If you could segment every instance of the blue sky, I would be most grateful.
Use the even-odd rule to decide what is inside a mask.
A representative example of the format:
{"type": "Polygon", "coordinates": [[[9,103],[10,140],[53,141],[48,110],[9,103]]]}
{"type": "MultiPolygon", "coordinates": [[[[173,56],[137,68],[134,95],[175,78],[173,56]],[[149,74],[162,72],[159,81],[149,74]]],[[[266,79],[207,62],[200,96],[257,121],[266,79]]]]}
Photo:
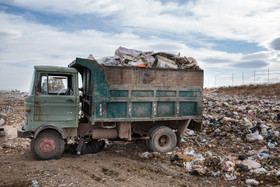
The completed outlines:
{"type": "Polygon", "coordinates": [[[245,2],[241,0],[191,0],[187,1],[179,0],[168,1],[164,0],[124,0],[120,1],[114,0],[62,0],[58,1],[52,0],[0,0],[0,7],[0,90],[19,89],[23,91],[28,91],[34,65],[51,65],[66,66],[77,57],[87,57],[90,53],[95,57],[112,56],[115,50],[120,46],[146,51],[180,53],[185,56],[191,56],[197,59],[199,66],[205,70],[205,80],[204,85],[208,87],[230,85],[236,85],[254,83],[264,83],[268,81],[268,68],[269,70],[269,82],[278,82],[280,78],[280,1],[274,0],[249,0],[245,2]]]}

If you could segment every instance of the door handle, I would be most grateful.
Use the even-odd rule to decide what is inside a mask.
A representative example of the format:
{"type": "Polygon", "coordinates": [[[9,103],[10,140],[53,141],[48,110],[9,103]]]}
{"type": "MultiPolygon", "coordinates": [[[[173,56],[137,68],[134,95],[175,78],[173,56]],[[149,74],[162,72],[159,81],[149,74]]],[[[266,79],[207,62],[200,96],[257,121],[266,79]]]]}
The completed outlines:
{"type": "Polygon", "coordinates": [[[67,99],[66,102],[74,103],[74,100],[70,99],[67,99]]]}

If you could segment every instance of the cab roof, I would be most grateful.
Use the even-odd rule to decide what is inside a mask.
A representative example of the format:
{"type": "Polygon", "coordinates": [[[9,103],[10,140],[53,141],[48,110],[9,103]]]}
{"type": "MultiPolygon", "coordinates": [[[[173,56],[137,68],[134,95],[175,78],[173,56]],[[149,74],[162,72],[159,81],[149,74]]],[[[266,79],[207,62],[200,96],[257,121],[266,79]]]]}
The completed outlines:
{"type": "Polygon", "coordinates": [[[44,71],[53,72],[57,72],[72,73],[77,73],[77,70],[73,68],[66,67],[52,66],[43,66],[39,65],[41,66],[34,66],[34,69],[38,71],[44,71]]]}

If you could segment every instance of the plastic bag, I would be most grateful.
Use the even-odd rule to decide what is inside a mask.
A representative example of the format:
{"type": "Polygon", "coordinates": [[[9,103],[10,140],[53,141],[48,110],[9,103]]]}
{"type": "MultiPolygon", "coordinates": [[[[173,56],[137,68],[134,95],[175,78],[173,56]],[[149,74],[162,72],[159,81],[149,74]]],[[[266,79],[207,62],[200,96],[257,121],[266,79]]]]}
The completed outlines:
{"type": "Polygon", "coordinates": [[[97,62],[100,64],[104,64],[106,66],[117,66],[120,62],[119,61],[114,58],[116,57],[102,57],[104,58],[97,59],[97,62]]]}

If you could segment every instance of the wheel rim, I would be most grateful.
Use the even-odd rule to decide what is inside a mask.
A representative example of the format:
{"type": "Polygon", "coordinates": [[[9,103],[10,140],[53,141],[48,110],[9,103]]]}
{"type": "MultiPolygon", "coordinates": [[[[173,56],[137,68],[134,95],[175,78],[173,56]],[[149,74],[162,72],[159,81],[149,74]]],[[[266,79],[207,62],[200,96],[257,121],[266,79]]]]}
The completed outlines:
{"type": "Polygon", "coordinates": [[[160,136],[158,140],[158,144],[160,147],[164,147],[170,144],[171,138],[170,137],[166,135],[161,135],[163,136],[160,136]]]}
{"type": "Polygon", "coordinates": [[[48,154],[54,151],[56,146],[55,143],[55,141],[53,139],[49,138],[44,138],[40,141],[39,146],[39,150],[44,153],[48,154]]]}

